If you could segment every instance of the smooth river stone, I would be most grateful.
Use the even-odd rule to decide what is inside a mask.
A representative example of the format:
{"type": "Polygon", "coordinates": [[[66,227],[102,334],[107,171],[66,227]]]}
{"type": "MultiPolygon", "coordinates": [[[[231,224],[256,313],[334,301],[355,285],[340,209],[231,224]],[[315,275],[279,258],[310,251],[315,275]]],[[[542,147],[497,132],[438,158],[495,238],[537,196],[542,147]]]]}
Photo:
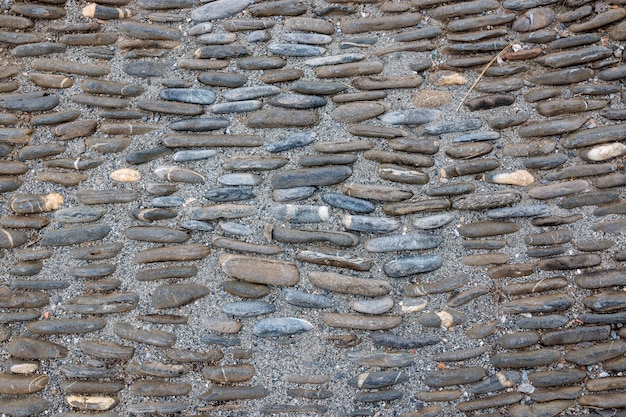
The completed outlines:
{"type": "Polygon", "coordinates": [[[311,323],[305,320],[297,318],[286,317],[284,318],[266,318],[256,323],[253,328],[253,334],[260,337],[273,337],[293,335],[312,330],[313,326],[311,323]]]}
{"type": "Polygon", "coordinates": [[[299,127],[306,127],[316,125],[319,121],[319,116],[316,112],[305,110],[285,110],[273,109],[271,110],[261,110],[250,114],[245,121],[246,126],[250,128],[276,128],[299,127]]]}
{"type": "Polygon", "coordinates": [[[340,183],[352,175],[352,169],[347,166],[325,166],[321,167],[297,169],[283,171],[273,175],[271,181],[273,189],[284,189],[297,187],[316,186],[331,185],[340,183]]]}
{"type": "Polygon", "coordinates": [[[276,309],[272,304],[266,302],[258,301],[243,301],[239,302],[235,302],[224,305],[221,309],[224,313],[232,315],[238,317],[252,317],[260,315],[273,313],[276,309]]]}
{"type": "Polygon", "coordinates": [[[399,235],[389,236],[371,239],[364,242],[364,248],[369,252],[386,252],[406,250],[417,250],[432,249],[437,247],[443,242],[443,238],[440,236],[416,232],[399,235]]]}
{"type": "Polygon", "coordinates": [[[331,327],[364,330],[386,330],[394,328],[398,326],[402,323],[402,316],[396,315],[381,315],[373,316],[354,313],[327,313],[322,316],[322,321],[327,325],[331,327]]]}
{"type": "Polygon", "coordinates": [[[330,291],[346,294],[358,295],[370,297],[376,297],[383,296],[391,292],[391,286],[386,280],[382,280],[362,278],[358,278],[331,272],[324,272],[312,271],[309,275],[309,282],[317,287],[330,291]]]}
{"type": "Polygon", "coordinates": [[[384,264],[383,268],[385,273],[389,276],[395,278],[399,278],[415,274],[433,271],[441,267],[443,263],[443,258],[438,255],[425,255],[423,256],[415,256],[395,259],[384,264]]]}
{"type": "Polygon", "coordinates": [[[152,306],[159,309],[180,307],[188,304],[209,294],[210,294],[210,288],[200,284],[187,283],[185,284],[177,284],[163,285],[156,288],[152,293],[152,306]]]}
{"type": "Polygon", "coordinates": [[[222,254],[219,258],[220,265],[224,273],[234,278],[253,283],[280,286],[293,286],[297,284],[300,278],[299,272],[297,266],[291,262],[260,258],[242,255],[232,254],[222,254]]]}
{"type": "Polygon", "coordinates": [[[235,15],[244,10],[250,4],[250,0],[219,0],[205,4],[191,12],[191,20],[198,22],[204,22],[219,19],[224,19],[235,15]]]}
{"type": "Polygon", "coordinates": [[[91,225],[71,227],[55,230],[47,231],[39,243],[43,246],[68,246],[81,243],[100,240],[107,236],[111,230],[111,227],[105,224],[94,224],[96,225],[91,225]]]}

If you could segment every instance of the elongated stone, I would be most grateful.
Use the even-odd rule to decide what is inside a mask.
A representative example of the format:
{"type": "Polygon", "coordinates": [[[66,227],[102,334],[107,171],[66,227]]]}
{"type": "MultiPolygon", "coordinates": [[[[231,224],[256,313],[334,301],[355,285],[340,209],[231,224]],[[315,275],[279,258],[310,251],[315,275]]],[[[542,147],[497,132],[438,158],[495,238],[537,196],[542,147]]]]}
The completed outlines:
{"type": "Polygon", "coordinates": [[[322,316],[322,320],[327,326],[338,328],[347,328],[365,330],[385,330],[397,327],[402,323],[402,316],[392,315],[382,315],[372,316],[353,313],[327,313],[322,316]]]}
{"type": "Polygon", "coordinates": [[[424,382],[428,386],[436,388],[467,384],[478,381],[484,377],[486,373],[485,369],[481,367],[467,367],[463,368],[452,369],[454,368],[438,370],[429,374],[425,377],[424,382]]]}
{"type": "Polygon", "coordinates": [[[513,386],[521,382],[522,374],[518,371],[507,370],[505,371],[500,371],[489,377],[481,381],[471,385],[468,390],[472,393],[477,394],[485,394],[491,392],[499,391],[513,386]]]}
{"type": "Polygon", "coordinates": [[[387,233],[397,229],[400,226],[396,220],[380,217],[351,215],[347,215],[342,218],[342,224],[347,230],[374,233],[387,233]]]}
{"type": "Polygon", "coordinates": [[[17,337],[10,340],[6,347],[8,353],[15,357],[23,359],[56,359],[65,357],[69,351],[63,346],[55,343],[40,339],[31,337],[17,337]]]}
{"type": "Polygon", "coordinates": [[[127,360],[133,356],[134,352],[134,348],[130,346],[126,346],[107,341],[85,340],[80,340],[79,345],[80,349],[86,354],[93,357],[104,359],[127,360]]]}
{"type": "Polygon", "coordinates": [[[399,371],[380,371],[378,372],[367,372],[352,378],[347,381],[348,385],[353,387],[365,389],[377,389],[392,386],[398,383],[402,383],[407,381],[409,377],[406,373],[399,371]]]}
{"type": "Polygon", "coordinates": [[[521,393],[517,392],[509,392],[500,394],[468,401],[460,403],[458,407],[459,410],[465,412],[478,410],[486,408],[497,408],[517,403],[525,396],[521,393]]]}
{"type": "Polygon", "coordinates": [[[500,166],[499,160],[494,159],[481,158],[465,162],[459,163],[442,167],[439,172],[442,177],[456,177],[468,175],[472,175],[496,169],[500,166]]]}
{"type": "MultiPolygon", "coordinates": [[[[422,230],[426,230],[439,228],[444,226],[450,223],[458,218],[458,215],[455,213],[442,213],[423,217],[415,218],[413,221],[413,225],[417,228],[422,230]]],[[[433,237],[432,238],[436,240],[437,240],[433,237]]]]}
{"type": "Polygon", "coordinates": [[[572,384],[582,381],[586,377],[586,373],[581,369],[570,369],[555,370],[545,371],[541,371],[529,373],[528,378],[533,385],[537,387],[549,387],[572,384]]]}
{"type": "Polygon", "coordinates": [[[108,235],[111,230],[110,226],[103,224],[98,224],[96,225],[91,225],[70,227],[46,232],[40,242],[41,245],[48,246],[67,246],[92,241],[96,241],[102,239],[108,235]]]}
{"type": "Polygon", "coordinates": [[[342,187],[345,194],[351,197],[374,200],[385,201],[400,201],[408,199],[412,196],[411,192],[394,187],[379,185],[360,184],[354,183],[348,183],[342,187]]]}
{"type": "Polygon", "coordinates": [[[360,278],[356,278],[335,273],[314,271],[309,274],[309,282],[316,286],[327,290],[341,293],[374,297],[388,294],[391,290],[390,284],[384,280],[380,280],[360,278]]]}
{"type": "Polygon", "coordinates": [[[554,278],[548,278],[527,282],[510,284],[503,286],[502,290],[503,294],[510,295],[521,295],[537,293],[557,289],[563,288],[567,286],[567,280],[562,277],[556,277],[554,278]]]}
{"type": "Polygon", "coordinates": [[[266,397],[270,394],[271,391],[261,386],[225,386],[213,385],[210,390],[199,395],[199,398],[204,401],[211,402],[254,399],[258,399],[266,397]]]}
{"type": "Polygon", "coordinates": [[[558,360],[560,356],[560,351],[549,349],[539,349],[537,350],[533,350],[518,352],[510,352],[493,355],[491,357],[491,362],[494,367],[499,368],[528,368],[533,367],[546,366],[558,360]]]}
{"type": "Polygon", "coordinates": [[[48,335],[53,334],[77,334],[93,332],[103,329],[106,325],[106,320],[99,318],[91,318],[86,319],[59,319],[33,322],[28,324],[27,327],[30,332],[36,334],[44,334],[48,335]]]}
{"type": "Polygon", "coordinates": [[[552,184],[545,186],[541,186],[530,189],[527,193],[532,197],[538,199],[549,199],[577,193],[585,191],[590,186],[587,180],[574,180],[561,183],[552,184]]]}
{"type": "Polygon", "coordinates": [[[183,243],[191,237],[186,232],[171,228],[159,226],[140,226],[138,227],[131,227],[126,229],[125,233],[126,237],[132,240],[145,241],[161,243],[183,243]]]}
{"type": "Polygon", "coordinates": [[[520,201],[521,195],[517,190],[510,190],[508,191],[498,191],[490,193],[474,193],[467,196],[458,197],[453,203],[453,207],[460,210],[479,210],[491,208],[495,208],[514,204],[520,201]]]}
{"type": "Polygon", "coordinates": [[[153,307],[161,309],[166,308],[174,308],[184,306],[209,294],[209,288],[203,285],[190,283],[188,284],[178,284],[164,285],[156,288],[152,294],[152,303],[153,307]]]}
{"type": "Polygon", "coordinates": [[[224,254],[219,257],[220,265],[225,273],[231,277],[243,280],[247,282],[271,285],[284,286],[294,286],[299,280],[299,273],[295,264],[283,261],[265,259],[242,255],[228,254],[224,254]]]}
{"type": "Polygon", "coordinates": [[[243,301],[239,302],[235,302],[226,304],[221,307],[221,309],[224,313],[238,317],[251,317],[273,313],[276,309],[272,304],[260,301],[243,301]]]}
{"type": "Polygon", "coordinates": [[[176,341],[176,336],[174,333],[158,330],[144,330],[123,322],[116,322],[113,328],[114,333],[120,338],[156,346],[163,347],[172,347],[176,341]]]}
{"type": "Polygon", "coordinates": [[[286,317],[287,318],[266,318],[256,323],[253,328],[253,332],[256,336],[263,337],[274,337],[298,334],[304,332],[309,331],[314,327],[311,323],[302,319],[286,317]]]}
{"type": "Polygon", "coordinates": [[[284,171],[276,174],[271,178],[273,188],[277,189],[281,189],[306,186],[332,185],[343,181],[351,175],[352,171],[349,167],[343,166],[327,166],[325,167],[307,168],[284,171]]]}
{"type": "Polygon", "coordinates": [[[538,264],[539,268],[543,270],[563,270],[585,268],[596,266],[601,263],[601,259],[599,255],[595,254],[581,254],[579,255],[568,255],[540,260],[538,264]]]}
{"type": "Polygon", "coordinates": [[[317,136],[315,132],[300,132],[302,133],[297,133],[287,136],[285,139],[275,142],[265,147],[269,152],[276,153],[292,149],[298,147],[302,147],[307,145],[311,143],[315,140],[317,136]]]}
{"type": "Polygon", "coordinates": [[[508,234],[517,232],[521,228],[519,224],[513,222],[491,221],[483,221],[479,222],[476,222],[460,225],[458,229],[460,234],[465,237],[471,238],[475,238],[508,234]]]}
{"type": "Polygon", "coordinates": [[[43,374],[24,375],[6,374],[0,374],[0,393],[7,395],[23,395],[38,392],[44,389],[48,383],[50,379],[47,375],[43,374]]]}
{"type": "Polygon", "coordinates": [[[246,121],[246,125],[250,128],[268,128],[291,127],[306,127],[315,125],[320,121],[317,113],[306,110],[275,110],[263,110],[252,113],[249,115],[246,121]]]}
{"type": "Polygon", "coordinates": [[[623,268],[617,268],[615,269],[604,269],[586,272],[575,277],[575,284],[581,288],[590,289],[595,289],[616,286],[621,286],[626,285],[626,270],[623,268]]]}
{"type": "Polygon", "coordinates": [[[421,15],[417,13],[406,13],[399,16],[390,16],[354,19],[350,19],[342,22],[341,27],[343,33],[350,34],[355,34],[373,31],[389,30],[418,25],[421,19],[421,15]]]}
{"type": "Polygon", "coordinates": [[[18,417],[27,417],[40,414],[51,408],[49,402],[43,398],[30,396],[21,398],[7,397],[0,399],[0,412],[7,415],[18,417]]]}
{"type": "Polygon", "coordinates": [[[394,278],[398,278],[420,273],[432,271],[441,267],[443,263],[443,259],[437,255],[429,255],[427,256],[415,256],[395,259],[384,264],[383,268],[385,273],[389,276],[394,278]]]}
{"type": "Polygon", "coordinates": [[[434,161],[431,157],[417,154],[408,154],[396,152],[391,152],[375,150],[369,150],[364,153],[365,158],[383,163],[398,164],[419,167],[429,167],[434,165],[434,161]]]}
{"type": "Polygon", "coordinates": [[[325,296],[321,295],[310,294],[303,292],[290,288],[284,288],[282,291],[286,302],[293,305],[305,308],[327,308],[331,307],[334,303],[331,299],[325,296]]]}
{"type": "Polygon", "coordinates": [[[37,112],[50,110],[56,107],[59,103],[59,97],[53,94],[42,92],[34,92],[30,93],[12,94],[7,94],[0,96],[0,108],[8,110],[31,112],[37,112]]]}
{"type": "Polygon", "coordinates": [[[626,350],[626,341],[619,340],[603,343],[598,343],[594,345],[576,350],[570,350],[565,355],[565,360],[580,365],[591,365],[623,355],[626,350]]]}
{"type": "Polygon", "coordinates": [[[537,123],[519,128],[518,130],[518,134],[523,137],[537,137],[558,135],[575,131],[581,128],[588,118],[583,116],[583,117],[556,120],[537,123]]]}
{"type": "Polygon", "coordinates": [[[202,244],[187,244],[185,245],[174,245],[143,250],[136,253],[134,262],[138,264],[156,262],[179,261],[189,261],[202,259],[207,256],[210,251],[208,247],[202,244]]]}
{"type": "Polygon", "coordinates": [[[441,111],[433,109],[423,108],[425,109],[413,109],[402,111],[387,112],[379,118],[382,122],[397,125],[417,125],[429,123],[440,118],[441,116],[441,111]]]}
{"type": "Polygon", "coordinates": [[[364,242],[364,248],[369,252],[384,252],[404,250],[416,250],[431,249],[439,246],[443,240],[440,236],[420,233],[409,233],[402,235],[390,236],[372,239],[364,242]]]}
{"type": "Polygon", "coordinates": [[[371,261],[370,259],[359,256],[353,252],[325,247],[321,247],[314,250],[309,250],[298,252],[296,256],[297,260],[311,263],[352,269],[360,271],[368,271],[371,267],[371,261]]]}
{"type": "Polygon", "coordinates": [[[626,303],[626,297],[621,292],[613,291],[605,291],[583,298],[583,303],[588,307],[595,311],[602,312],[608,312],[617,311],[624,307],[626,303]]]}

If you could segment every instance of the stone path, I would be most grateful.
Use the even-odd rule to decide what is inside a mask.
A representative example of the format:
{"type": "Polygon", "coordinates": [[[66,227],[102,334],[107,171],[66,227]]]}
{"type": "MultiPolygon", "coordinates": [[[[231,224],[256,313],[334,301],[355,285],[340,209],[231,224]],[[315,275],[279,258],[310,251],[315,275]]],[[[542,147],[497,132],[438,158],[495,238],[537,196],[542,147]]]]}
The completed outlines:
{"type": "Polygon", "coordinates": [[[626,415],[626,246],[624,78],[625,1],[552,0],[400,1],[354,0],[214,0],[106,0],[90,4],[61,0],[27,3],[8,0],[0,16],[0,320],[0,413],[11,416],[238,415],[428,416],[485,415],[495,416],[626,415]]]}

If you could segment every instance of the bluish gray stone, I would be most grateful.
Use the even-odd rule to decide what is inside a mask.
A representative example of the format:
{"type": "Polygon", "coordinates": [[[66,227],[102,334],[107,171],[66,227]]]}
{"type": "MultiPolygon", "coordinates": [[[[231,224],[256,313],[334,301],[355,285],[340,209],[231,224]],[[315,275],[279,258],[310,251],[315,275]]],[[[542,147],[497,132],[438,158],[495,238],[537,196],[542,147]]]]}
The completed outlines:
{"type": "Polygon", "coordinates": [[[332,43],[333,39],[332,36],[322,34],[310,33],[300,33],[288,32],[281,35],[280,39],[284,42],[312,45],[326,45],[332,43]]]}
{"type": "Polygon", "coordinates": [[[242,87],[231,89],[224,94],[224,99],[228,101],[242,101],[251,100],[259,98],[264,97],[275,95],[280,93],[281,89],[275,86],[267,85],[262,86],[242,87]]]}
{"type": "Polygon", "coordinates": [[[183,131],[200,132],[216,130],[222,129],[228,127],[230,123],[229,119],[223,118],[219,118],[198,118],[186,119],[177,121],[170,124],[170,129],[177,131],[183,131]]]}
{"type": "Polygon", "coordinates": [[[309,131],[307,132],[301,132],[292,134],[283,139],[265,146],[266,150],[272,153],[276,153],[292,149],[298,147],[302,147],[307,145],[311,143],[316,139],[317,135],[314,131],[309,131]]]}
{"type": "Polygon", "coordinates": [[[549,210],[547,205],[540,204],[532,204],[528,205],[521,205],[510,207],[500,208],[494,209],[487,211],[487,216],[491,218],[505,218],[524,217],[528,217],[541,216],[547,214],[549,210]]]}
{"type": "Polygon", "coordinates": [[[324,202],[332,206],[354,212],[359,213],[370,213],[375,210],[375,205],[368,201],[338,193],[324,193],[321,197],[324,202]]]}
{"type": "Polygon", "coordinates": [[[165,196],[161,197],[156,197],[151,200],[151,205],[154,207],[166,208],[171,207],[179,207],[185,204],[186,200],[182,197],[172,196],[165,196]]]}
{"type": "Polygon", "coordinates": [[[80,206],[77,206],[60,209],[54,212],[54,219],[59,222],[66,223],[84,223],[93,222],[99,220],[108,210],[96,207],[78,205],[80,206]]]}
{"type": "Polygon", "coordinates": [[[224,19],[235,15],[242,11],[250,4],[250,0],[219,0],[205,4],[191,11],[191,20],[198,22],[202,22],[219,19],[224,19]]]}
{"type": "Polygon", "coordinates": [[[303,200],[308,198],[312,196],[316,191],[316,187],[293,187],[295,188],[280,189],[274,190],[272,194],[274,201],[279,202],[289,202],[303,200]]]}
{"type": "Polygon", "coordinates": [[[442,116],[442,112],[434,109],[419,108],[417,109],[412,109],[401,111],[396,111],[388,112],[380,116],[379,119],[384,123],[395,125],[418,125],[428,123],[438,119],[442,116]]]}
{"type": "Polygon", "coordinates": [[[384,272],[389,276],[394,278],[398,278],[420,273],[432,271],[441,267],[443,263],[443,258],[438,255],[425,255],[423,256],[418,256],[399,258],[385,263],[383,267],[384,272]]]}
{"type": "Polygon", "coordinates": [[[370,239],[364,242],[364,248],[369,252],[386,252],[406,250],[420,250],[436,248],[443,242],[443,238],[438,235],[433,235],[416,232],[399,235],[386,236],[370,239]]]}
{"type": "Polygon", "coordinates": [[[271,208],[272,217],[282,222],[301,223],[320,223],[328,220],[330,216],[330,211],[328,206],[301,205],[283,204],[279,204],[271,208]]]}
{"type": "Polygon", "coordinates": [[[416,228],[426,230],[442,227],[446,225],[459,218],[458,212],[449,212],[447,213],[443,213],[431,215],[423,217],[416,218],[413,220],[413,224],[416,228]]]}
{"type": "Polygon", "coordinates": [[[284,56],[301,57],[305,57],[320,56],[326,52],[326,48],[317,46],[298,44],[273,43],[268,45],[268,50],[272,53],[278,55],[284,56]]]}
{"type": "Polygon", "coordinates": [[[366,58],[366,55],[361,53],[347,53],[345,54],[335,55],[309,59],[303,62],[306,65],[312,66],[314,67],[328,65],[335,65],[354,62],[360,61],[366,58]]]}
{"type": "Polygon", "coordinates": [[[307,293],[291,288],[284,288],[282,291],[286,302],[292,305],[304,308],[315,308],[320,309],[332,307],[335,303],[331,299],[323,295],[311,294],[307,293]]]}
{"type": "Polygon", "coordinates": [[[268,100],[268,104],[278,107],[298,109],[307,109],[321,107],[325,106],[327,104],[327,100],[323,97],[314,95],[300,94],[284,93],[273,97],[268,100]]]}
{"type": "Polygon", "coordinates": [[[173,161],[178,162],[183,162],[201,160],[210,158],[216,156],[216,151],[211,149],[199,149],[195,150],[184,150],[176,152],[172,157],[173,161]]]}
{"type": "Polygon", "coordinates": [[[286,317],[287,318],[266,318],[256,323],[253,328],[253,332],[256,336],[263,337],[274,337],[298,334],[304,332],[309,331],[314,327],[311,323],[302,319],[286,317]]]}
{"type": "Polygon", "coordinates": [[[453,139],[453,143],[461,143],[468,142],[485,141],[496,140],[500,138],[500,133],[493,131],[483,131],[479,132],[468,134],[456,137],[453,139]]]}
{"type": "Polygon", "coordinates": [[[217,95],[212,91],[207,89],[193,88],[169,88],[161,91],[159,95],[161,99],[188,103],[208,105],[212,104],[215,102],[217,95]]]}
{"type": "Polygon", "coordinates": [[[227,174],[221,176],[217,179],[221,184],[233,186],[255,186],[260,184],[264,180],[261,176],[257,174],[247,173],[233,173],[227,174]]]}
{"type": "Polygon", "coordinates": [[[252,234],[253,230],[249,226],[242,224],[234,222],[220,222],[219,225],[222,230],[227,233],[233,235],[248,236],[252,234]]]}
{"type": "Polygon", "coordinates": [[[188,220],[181,222],[181,227],[185,229],[190,230],[203,231],[210,232],[214,230],[214,227],[209,223],[203,221],[197,220],[188,220]]]}
{"type": "Polygon", "coordinates": [[[387,233],[397,229],[399,225],[398,221],[385,217],[364,216],[356,215],[345,215],[342,219],[342,224],[347,230],[364,232],[375,233],[387,233]]]}
{"type": "Polygon", "coordinates": [[[482,126],[482,120],[477,118],[472,118],[459,121],[450,122],[446,122],[425,126],[425,131],[430,135],[441,135],[446,133],[450,133],[477,129],[482,126]]]}
{"type": "Polygon", "coordinates": [[[273,313],[276,309],[272,304],[266,302],[258,301],[242,301],[240,302],[235,302],[224,305],[221,309],[224,313],[239,317],[252,317],[260,315],[273,313]]]}
{"type": "Polygon", "coordinates": [[[256,198],[256,195],[251,190],[247,188],[231,187],[225,187],[221,188],[215,188],[207,191],[204,195],[207,199],[217,202],[222,202],[239,201],[251,199],[256,198]]]}
{"type": "Polygon", "coordinates": [[[238,101],[221,103],[215,104],[211,106],[211,110],[213,113],[222,114],[243,112],[247,112],[257,110],[261,108],[263,104],[260,100],[245,100],[243,101],[238,101]]]}

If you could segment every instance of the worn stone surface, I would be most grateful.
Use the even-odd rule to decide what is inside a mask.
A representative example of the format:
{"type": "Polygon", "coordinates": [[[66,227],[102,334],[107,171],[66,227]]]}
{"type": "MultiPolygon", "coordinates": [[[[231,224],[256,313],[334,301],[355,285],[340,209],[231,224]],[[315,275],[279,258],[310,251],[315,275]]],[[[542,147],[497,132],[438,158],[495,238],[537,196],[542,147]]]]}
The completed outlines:
{"type": "Polygon", "coordinates": [[[626,138],[623,49],[626,32],[624,1],[548,0],[395,1],[253,0],[113,0],[87,5],[50,0],[39,3],[6,3],[0,18],[0,243],[0,333],[6,358],[0,380],[0,413],[21,416],[49,413],[73,417],[86,412],[102,415],[199,414],[457,415],[494,412],[514,416],[616,414],[594,408],[623,408],[624,330],[626,299],[622,235],[626,231],[623,162],[626,138]]]}

